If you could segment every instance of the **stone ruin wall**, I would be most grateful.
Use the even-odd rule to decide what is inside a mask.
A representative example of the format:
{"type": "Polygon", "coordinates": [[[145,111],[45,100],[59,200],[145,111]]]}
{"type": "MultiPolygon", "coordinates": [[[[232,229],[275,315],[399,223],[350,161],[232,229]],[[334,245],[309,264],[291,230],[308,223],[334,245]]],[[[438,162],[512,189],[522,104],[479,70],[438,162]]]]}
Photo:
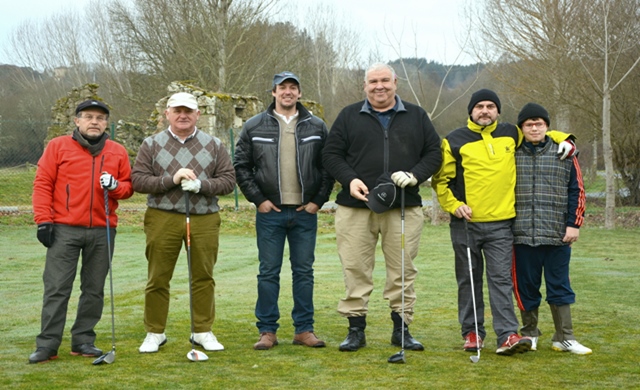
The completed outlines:
{"type": "Polygon", "coordinates": [[[237,94],[217,93],[207,91],[185,83],[173,82],[167,88],[168,95],[158,101],[149,120],[151,124],[156,123],[156,133],[165,129],[170,125],[164,115],[168,98],[175,93],[186,92],[196,96],[201,114],[197,124],[197,128],[221,139],[228,138],[229,129],[240,129],[245,121],[264,110],[263,103],[255,96],[242,96],[237,94]]]}
{"type": "MultiPolygon", "coordinates": [[[[167,88],[167,95],[157,102],[154,110],[145,122],[129,122],[122,120],[116,121],[115,132],[115,140],[124,145],[128,152],[132,163],[135,161],[138,149],[143,140],[150,135],[162,131],[168,127],[164,113],[168,98],[173,94],[179,92],[187,92],[193,94],[197,99],[201,114],[197,124],[198,129],[217,137],[229,148],[232,141],[231,128],[233,133],[233,142],[235,142],[242,126],[245,121],[264,110],[266,106],[256,97],[206,91],[189,83],[174,81],[167,88]]],[[[74,121],[75,109],[79,103],[88,99],[103,100],[97,95],[98,84],[87,84],[79,88],[73,88],[66,97],[59,99],[52,109],[52,120],[54,125],[49,127],[45,143],[57,136],[71,133],[75,127],[74,121]]],[[[312,101],[300,101],[303,105],[317,116],[324,118],[324,111],[321,105],[312,101]]]]}

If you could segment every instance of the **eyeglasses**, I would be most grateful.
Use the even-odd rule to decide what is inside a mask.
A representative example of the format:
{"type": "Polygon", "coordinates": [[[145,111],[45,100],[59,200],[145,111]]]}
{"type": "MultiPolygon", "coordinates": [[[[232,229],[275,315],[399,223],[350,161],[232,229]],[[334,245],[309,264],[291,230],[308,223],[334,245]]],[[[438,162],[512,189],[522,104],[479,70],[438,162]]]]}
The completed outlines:
{"type": "Polygon", "coordinates": [[[93,121],[94,119],[99,122],[103,122],[108,120],[108,116],[104,115],[98,115],[96,116],[88,114],[84,114],[82,115],[78,115],[78,119],[79,118],[89,121],[93,121]]]}
{"type": "Polygon", "coordinates": [[[545,127],[546,125],[547,124],[543,121],[536,121],[538,122],[534,122],[524,123],[522,127],[525,129],[532,129],[535,127],[539,128],[540,129],[545,127]]]}

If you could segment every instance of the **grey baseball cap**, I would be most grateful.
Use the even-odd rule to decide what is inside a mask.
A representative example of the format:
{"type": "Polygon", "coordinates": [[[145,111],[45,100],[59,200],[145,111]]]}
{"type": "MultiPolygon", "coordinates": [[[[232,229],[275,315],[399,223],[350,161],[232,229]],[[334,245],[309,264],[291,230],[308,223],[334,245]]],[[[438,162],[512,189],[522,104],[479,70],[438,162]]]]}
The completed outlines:
{"type": "Polygon", "coordinates": [[[286,80],[290,79],[295,81],[299,86],[301,85],[298,77],[293,73],[289,71],[284,71],[275,75],[274,76],[273,83],[272,87],[279,85],[286,80]]]}

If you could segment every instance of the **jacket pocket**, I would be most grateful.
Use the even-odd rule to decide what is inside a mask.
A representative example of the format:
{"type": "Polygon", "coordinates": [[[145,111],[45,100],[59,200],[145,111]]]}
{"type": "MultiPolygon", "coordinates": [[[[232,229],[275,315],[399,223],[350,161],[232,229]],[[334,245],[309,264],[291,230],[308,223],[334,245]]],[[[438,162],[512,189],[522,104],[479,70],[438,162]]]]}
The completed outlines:
{"type": "Polygon", "coordinates": [[[66,186],[66,205],[67,213],[70,209],[70,204],[69,206],[70,200],[70,186],[68,183],[66,186]]]}
{"type": "Polygon", "coordinates": [[[300,143],[303,144],[309,142],[322,140],[322,137],[318,135],[314,135],[312,136],[311,136],[300,139],[300,143]]]}
{"type": "Polygon", "coordinates": [[[275,138],[257,137],[252,137],[252,141],[254,142],[263,143],[275,143],[275,138]]]}

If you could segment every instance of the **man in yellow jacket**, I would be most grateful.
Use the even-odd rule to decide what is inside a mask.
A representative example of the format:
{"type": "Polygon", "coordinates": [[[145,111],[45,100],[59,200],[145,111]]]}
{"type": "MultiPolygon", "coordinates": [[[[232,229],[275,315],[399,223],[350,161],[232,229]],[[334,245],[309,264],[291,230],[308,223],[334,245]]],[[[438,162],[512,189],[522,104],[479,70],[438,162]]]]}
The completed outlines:
{"type": "MultiPolygon", "coordinates": [[[[472,94],[468,107],[469,118],[466,126],[453,131],[444,138],[441,146],[443,162],[439,172],[431,180],[442,208],[451,215],[450,231],[455,257],[455,269],[458,286],[458,313],[462,336],[465,340],[464,349],[473,353],[482,348],[486,333],[484,326],[483,275],[485,264],[494,331],[497,337],[497,354],[507,356],[528,351],[531,347],[531,340],[517,335],[518,323],[513,304],[512,257],[513,245],[512,222],[515,215],[515,190],[516,176],[515,153],[523,138],[521,130],[509,123],[499,123],[500,101],[496,93],[487,89],[482,89],[472,94]],[[474,291],[478,321],[476,335],[471,283],[467,255],[467,244],[471,250],[474,291]]],[[[568,136],[558,132],[547,133],[555,142],[559,142],[560,158],[565,158],[575,150],[574,144],[568,141],[560,142],[568,136]]]]}

